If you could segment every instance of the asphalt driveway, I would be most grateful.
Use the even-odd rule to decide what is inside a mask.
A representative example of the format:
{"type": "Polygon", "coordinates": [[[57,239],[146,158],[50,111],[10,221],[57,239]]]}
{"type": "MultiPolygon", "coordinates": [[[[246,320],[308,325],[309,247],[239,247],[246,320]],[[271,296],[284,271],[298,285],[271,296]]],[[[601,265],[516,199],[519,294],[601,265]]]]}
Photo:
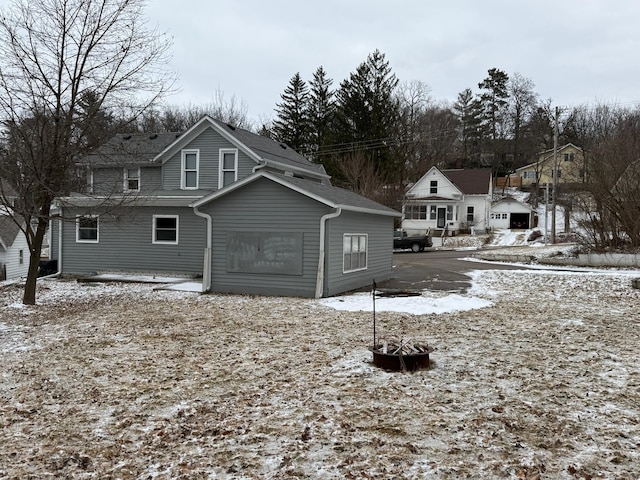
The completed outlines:
{"type": "Polygon", "coordinates": [[[473,253],[468,251],[438,250],[432,250],[417,253],[407,252],[397,252],[393,254],[394,267],[393,277],[388,280],[377,283],[378,288],[398,290],[439,290],[463,293],[471,286],[470,278],[467,274],[471,271],[478,270],[502,270],[523,269],[522,265],[495,264],[462,260],[469,257],[473,253]]]}

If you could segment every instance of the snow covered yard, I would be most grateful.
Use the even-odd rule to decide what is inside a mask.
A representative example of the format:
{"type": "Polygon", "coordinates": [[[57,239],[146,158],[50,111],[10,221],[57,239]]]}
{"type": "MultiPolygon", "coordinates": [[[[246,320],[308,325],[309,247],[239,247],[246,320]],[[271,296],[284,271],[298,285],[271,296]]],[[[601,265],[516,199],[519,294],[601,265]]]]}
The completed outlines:
{"type": "Polygon", "coordinates": [[[100,479],[237,478],[256,479],[295,478],[512,478],[517,479],[640,478],[640,291],[630,288],[631,275],[623,272],[583,272],[541,271],[478,271],[470,294],[452,298],[443,292],[427,292],[418,300],[377,302],[378,336],[410,337],[433,346],[432,369],[409,374],[384,372],[371,364],[372,312],[354,310],[354,302],[368,309],[371,297],[349,296],[327,300],[227,296],[155,290],[143,284],[83,284],[59,281],[41,282],[38,307],[20,307],[20,289],[12,284],[0,288],[0,479],[47,478],[100,479]]]}

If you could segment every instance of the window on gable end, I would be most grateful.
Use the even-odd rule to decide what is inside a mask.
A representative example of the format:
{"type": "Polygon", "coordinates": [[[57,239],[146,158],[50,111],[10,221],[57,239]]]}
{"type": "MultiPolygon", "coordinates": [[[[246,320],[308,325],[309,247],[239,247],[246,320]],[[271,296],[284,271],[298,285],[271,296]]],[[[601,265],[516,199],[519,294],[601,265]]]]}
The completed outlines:
{"type": "Polygon", "coordinates": [[[431,180],[430,183],[430,193],[433,194],[437,194],[438,192],[438,181],[436,180],[431,180]]]}
{"type": "Polygon", "coordinates": [[[140,189],[140,168],[124,168],[124,192],[138,192],[140,189]]]}
{"type": "Polygon", "coordinates": [[[199,182],[199,150],[182,150],[182,164],[181,187],[183,189],[197,189],[199,182]]]}
{"type": "Polygon", "coordinates": [[[237,149],[220,149],[219,182],[219,188],[223,188],[228,185],[236,181],[238,177],[238,153],[237,149]]]}

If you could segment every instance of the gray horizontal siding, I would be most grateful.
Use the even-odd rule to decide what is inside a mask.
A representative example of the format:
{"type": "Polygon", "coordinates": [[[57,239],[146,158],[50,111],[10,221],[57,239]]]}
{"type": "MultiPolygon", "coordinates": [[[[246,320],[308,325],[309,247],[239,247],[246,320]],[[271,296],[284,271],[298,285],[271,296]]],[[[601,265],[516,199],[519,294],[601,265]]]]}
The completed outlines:
{"type": "Polygon", "coordinates": [[[320,217],[332,210],[326,206],[268,180],[262,179],[245,186],[205,206],[201,210],[212,215],[213,222],[212,253],[212,290],[218,292],[246,294],[277,295],[313,297],[315,294],[319,248],[320,217]],[[227,271],[226,258],[228,232],[287,232],[302,233],[303,240],[302,275],[240,273],[227,271]]]}
{"type": "Polygon", "coordinates": [[[393,259],[393,218],[389,217],[349,212],[343,212],[339,217],[329,220],[327,227],[327,263],[325,285],[325,295],[330,296],[360,288],[364,285],[371,285],[373,280],[381,281],[388,278],[392,275],[393,259]],[[343,233],[368,234],[368,248],[367,269],[355,272],[343,273],[343,233]]]}
{"type": "MultiPolygon", "coordinates": [[[[62,272],[70,274],[88,274],[98,272],[127,272],[174,273],[193,275],[202,275],[206,232],[206,221],[195,215],[191,208],[176,208],[128,207],[118,212],[109,212],[100,216],[99,225],[99,243],[76,243],[76,226],[74,221],[65,221],[62,225],[63,233],[62,272]],[[166,215],[179,215],[179,243],[175,245],[152,244],[153,214],[166,215]]],[[[72,218],[82,211],[69,209],[64,212],[65,218],[72,218]]]]}
{"type": "MultiPolygon", "coordinates": [[[[199,149],[199,189],[210,190],[217,190],[219,173],[219,149],[224,148],[236,148],[233,145],[212,129],[208,128],[182,149],[199,149]]],[[[180,189],[180,184],[182,163],[180,150],[170,158],[163,165],[162,183],[165,190],[180,189]]],[[[256,162],[250,159],[244,152],[238,151],[238,180],[251,174],[252,169],[256,166],[256,162]]]]}

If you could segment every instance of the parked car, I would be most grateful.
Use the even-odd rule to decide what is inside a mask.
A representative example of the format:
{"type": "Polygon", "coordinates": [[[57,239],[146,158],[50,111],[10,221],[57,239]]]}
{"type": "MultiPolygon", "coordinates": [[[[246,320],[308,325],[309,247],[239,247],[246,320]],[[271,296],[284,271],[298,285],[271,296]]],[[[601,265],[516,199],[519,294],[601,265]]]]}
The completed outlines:
{"type": "Polygon", "coordinates": [[[433,245],[432,239],[427,229],[425,235],[421,235],[409,236],[405,230],[396,230],[394,233],[394,249],[409,249],[415,253],[424,251],[424,249],[433,245]]]}

